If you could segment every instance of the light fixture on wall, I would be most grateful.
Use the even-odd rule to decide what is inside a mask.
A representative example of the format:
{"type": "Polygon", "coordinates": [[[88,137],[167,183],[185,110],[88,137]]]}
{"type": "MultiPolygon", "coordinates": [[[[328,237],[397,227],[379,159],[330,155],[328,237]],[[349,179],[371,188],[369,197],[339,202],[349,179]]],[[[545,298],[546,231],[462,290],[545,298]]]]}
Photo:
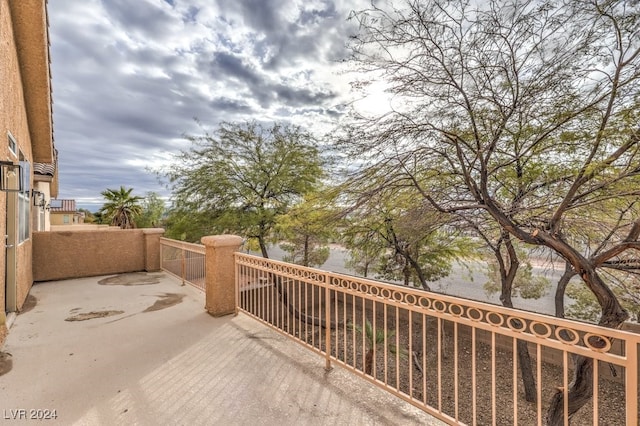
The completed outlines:
{"type": "Polygon", "coordinates": [[[15,164],[12,162],[4,161],[0,161],[0,191],[11,192],[19,192],[23,190],[22,168],[19,164],[15,164]]]}
{"type": "Polygon", "coordinates": [[[32,190],[33,205],[37,207],[44,208],[45,206],[45,194],[42,192],[36,190],[32,190]]]}

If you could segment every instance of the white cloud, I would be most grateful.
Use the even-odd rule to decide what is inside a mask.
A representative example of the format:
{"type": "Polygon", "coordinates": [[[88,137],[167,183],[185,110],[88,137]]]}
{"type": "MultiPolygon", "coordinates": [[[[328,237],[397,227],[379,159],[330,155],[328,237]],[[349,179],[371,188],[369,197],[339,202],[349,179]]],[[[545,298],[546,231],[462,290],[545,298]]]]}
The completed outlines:
{"type": "Polygon", "coordinates": [[[347,1],[257,0],[101,0],[49,0],[49,7],[54,103],[55,138],[60,157],[60,197],[94,201],[104,189],[127,185],[140,195],[150,191],[166,193],[155,177],[144,168],[162,163],[190,144],[180,136],[199,131],[194,116],[213,129],[219,121],[263,120],[289,120],[318,133],[326,131],[335,123],[337,106],[344,103],[348,92],[348,77],[335,73],[341,67],[335,60],[344,56],[348,33],[353,31],[353,24],[346,21],[353,3],[347,1]]]}

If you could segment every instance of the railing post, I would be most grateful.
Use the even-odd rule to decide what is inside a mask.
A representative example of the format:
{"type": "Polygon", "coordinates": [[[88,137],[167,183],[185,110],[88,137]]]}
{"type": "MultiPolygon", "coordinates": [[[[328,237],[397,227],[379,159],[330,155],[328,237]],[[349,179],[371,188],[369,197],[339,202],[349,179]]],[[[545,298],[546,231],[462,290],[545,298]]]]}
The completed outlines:
{"type": "Polygon", "coordinates": [[[144,240],[145,271],[150,272],[155,272],[161,270],[160,240],[165,231],[161,228],[145,228],[142,229],[144,240]]]}
{"type": "Polygon", "coordinates": [[[625,369],[625,391],[627,400],[626,403],[626,424],[628,425],[637,424],[639,417],[638,404],[639,404],[638,400],[640,397],[639,390],[639,379],[640,373],[638,370],[640,367],[640,362],[638,354],[640,350],[640,346],[636,340],[637,339],[629,339],[626,350],[627,354],[628,363],[625,369]]]}
{"type": "MultiPolygon", "coordinates": [[[[327,274],[325,274],[325,370],[328,371],[332,370],[331,363],[331,330],[330,326],[331,322],[331,303],[330,276],[327,274]]],[[[336,334],[337,337],[337,331],[336,334]]]]}
{"type": "Polygon", "coordinates": [[[181,248],[181,275],[182,283],[183,287],[185,285],[186,277],[186,250],[183,248],[181,248]]]}
{"type": "Polygon", "coordinates": [[[206,303],[205,308],[210,315],[217,316],[221,316],[235,313],[237,301],[235,288],[236,284],[235,273],[235,265],[234,252],[238,250],[242,243],[242,237],[231,235],[219,235],[217,236],[206,236],[201,239],[202,244],[205,245],[205,273],[206,303]]]}

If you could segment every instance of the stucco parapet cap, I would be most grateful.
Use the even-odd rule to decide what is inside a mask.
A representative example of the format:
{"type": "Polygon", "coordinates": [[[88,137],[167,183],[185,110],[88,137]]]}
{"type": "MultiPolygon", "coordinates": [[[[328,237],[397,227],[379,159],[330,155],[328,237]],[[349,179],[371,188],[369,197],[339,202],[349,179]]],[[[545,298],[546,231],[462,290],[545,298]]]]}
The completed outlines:
{"type": "Polygon", "coordinates": [[[234,235],[217,235],[213,236],[207,236],[200,238],[203,245],[217,248],[218,247],[223,247],[234,246],[239,247],[242,243],[243,240],[242,237],[234,235]]]}
{"type": "Polygon", "coordinates": [[[164,234],[165,230],[166,229],[160,228],[142,228],[143,233],[146,234],[164,234]]]}

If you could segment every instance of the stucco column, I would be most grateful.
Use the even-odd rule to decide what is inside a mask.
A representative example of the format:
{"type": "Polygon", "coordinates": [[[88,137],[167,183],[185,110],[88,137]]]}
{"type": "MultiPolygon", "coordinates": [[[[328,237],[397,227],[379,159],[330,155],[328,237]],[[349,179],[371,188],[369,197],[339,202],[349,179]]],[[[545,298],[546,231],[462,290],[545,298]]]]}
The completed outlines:
{"type": "Polygon", "coordinates": [[[221,316],[234,313],[236,309],[235,274],[235,264],[233,255],[240,247],[242,243],[242,238],[234,235],[220,235],[216,236],[205,236],[200,240],[206,249],[205,269],[206,283],[206,303],[205,308],[210,315],[217,316],[221,316]]]}
{"type": "Polygon", "coordinates": [[[143,228],[144,241],[145,271],[150,272],[158,271],[161,269],[160,254],[160,239],[165,231],[161,228],[143,228]]]}

